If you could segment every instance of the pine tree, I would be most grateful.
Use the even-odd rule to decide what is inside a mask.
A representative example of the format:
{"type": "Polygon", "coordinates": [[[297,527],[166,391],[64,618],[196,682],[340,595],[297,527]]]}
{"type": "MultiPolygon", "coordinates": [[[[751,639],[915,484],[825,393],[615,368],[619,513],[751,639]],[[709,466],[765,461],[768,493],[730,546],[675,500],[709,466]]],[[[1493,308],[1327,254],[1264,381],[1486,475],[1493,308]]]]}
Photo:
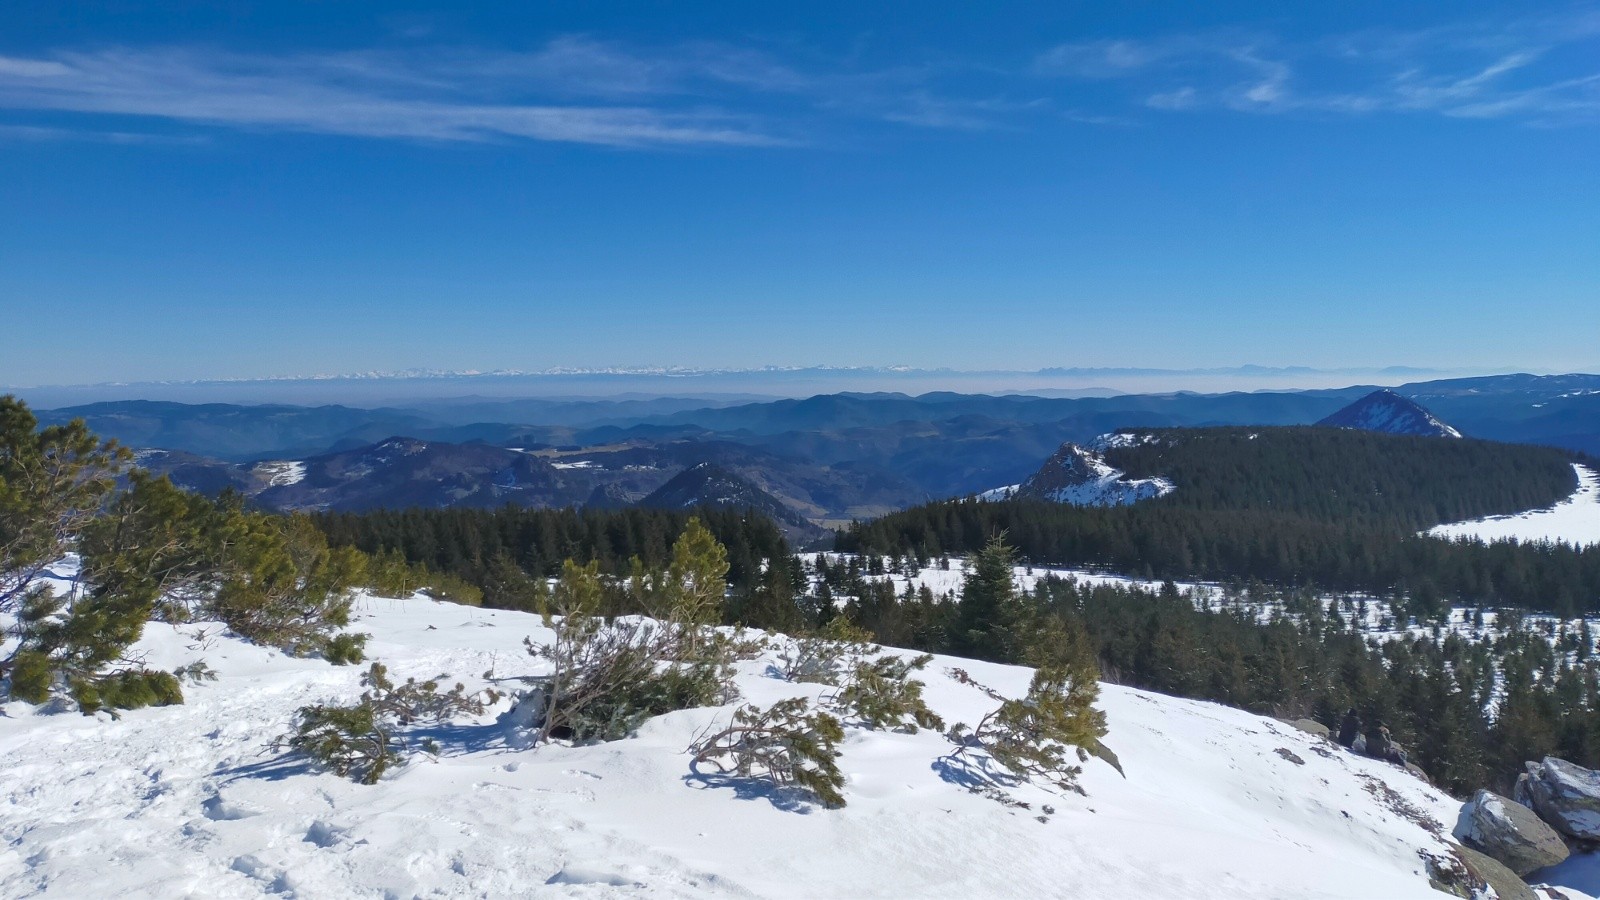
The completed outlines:
{"type": "Polygon", "coordinates": [[[1013,549],[1005,543],[1004,534],[996,534],[973,559],[972,566],[964,579],[960,603],[950,637],[951,653],[987,660],[1005,660],[1012,647],[1007,632],[1016,607],[1016,593],[1013,578],[1013,549]]]}
{"type": "MultiPolygon", "coordinates": [[[[727,590],[727,578],[729,567],[727,550],[698,519],[691,517],[673,548],[666,581],[669,608],[668,619],[695,632],[704,627],[721,623],[727,590]]],[[[688,649],[692,651],[698,638],[691,636],[688,649]]]]}
{"type": "Polygon", "coordinates": [[[132,456],[113,441],[100,441],[81,420],[42,429],[26,404],[11,395],[0,396],[0,612],[15,609],[44,568],[61,557],[95,516],[115,487],[115,478],[125,470],[132,456]]]}

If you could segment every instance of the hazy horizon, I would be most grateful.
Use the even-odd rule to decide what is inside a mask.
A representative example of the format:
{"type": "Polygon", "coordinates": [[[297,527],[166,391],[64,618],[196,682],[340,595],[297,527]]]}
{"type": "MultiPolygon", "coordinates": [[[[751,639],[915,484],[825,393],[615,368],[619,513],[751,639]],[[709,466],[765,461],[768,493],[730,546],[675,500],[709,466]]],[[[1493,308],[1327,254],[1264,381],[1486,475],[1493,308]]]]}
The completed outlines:
{"type": "Polygon", "coordinates": [[[518,399],[585,400],[677,397],[722,402],[748,402],[846,392],[892,392],[915,395],[933,392],[1036,394],[1042,396],[1082,397],[1187,392],[1206,393],[1321,390],[1363,386],[1388,387],[1431,380],[1529,372],[1525,369],[1431,369],[1407,366],[1332,369],[1244,366],[1197,369],[1164,369],[1131,367],[1061,368],[1029,371],[934,369],[903,367],[810,367],[710,370],[614,369],[547,372],[409,372],[172,381],[0,387],[42,409],[127,399],[198,403],[391,405],[409,403],[518,399]]]}

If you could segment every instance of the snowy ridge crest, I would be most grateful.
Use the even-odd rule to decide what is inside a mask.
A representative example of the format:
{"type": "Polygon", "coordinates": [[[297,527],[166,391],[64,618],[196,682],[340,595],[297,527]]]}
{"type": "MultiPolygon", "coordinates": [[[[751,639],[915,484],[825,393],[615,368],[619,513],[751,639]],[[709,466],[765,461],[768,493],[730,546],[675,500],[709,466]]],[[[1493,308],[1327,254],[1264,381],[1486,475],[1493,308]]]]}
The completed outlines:
{"type": "MultiPolygon", "coordinates": [[[[979,499],[994,500],[1029,498],[1082,506],[1119,506],[1164,496],[1176,488],[1170,480],[1158,477],[1139,479],[1128,478],[1124,472],[1110,465],[1100,454],[1073,443],[1066,443],[1036,473],[1020,484],[984,492],[979,499]]],[[[1128,443],[1151,439],[1150,435],[1117,434],[1104,436],[1096,442],[1125,438],[1128,443]]],[[[1105,446],[1122,446],[1127,444],[1110,444],[1105,446]]]]}

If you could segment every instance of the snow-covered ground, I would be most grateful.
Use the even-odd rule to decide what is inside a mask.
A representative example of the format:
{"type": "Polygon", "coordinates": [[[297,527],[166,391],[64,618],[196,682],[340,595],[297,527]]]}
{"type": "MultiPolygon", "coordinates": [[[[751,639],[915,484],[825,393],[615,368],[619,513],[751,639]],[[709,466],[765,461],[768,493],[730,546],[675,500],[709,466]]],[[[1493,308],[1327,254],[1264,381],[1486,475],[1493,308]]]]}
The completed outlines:
{"type": "MultiPolygon", "coordinates": [[[[308,898],[567,896],[1287,898],[1432,898],[1420,853],[1441,853],[1459,804],[1390,765],[1351,755],[1273,720],[1217,706],[1107,685],[1101,701],[1126,778],[1096,759],[1084,765],[1084,797],[1024,786],[1011,793],[1032,808],[1012,808],[966,789],[939,734],[903,735],[850,727],[842,747],[848,807],[830,811],[756,784],[694,772],[684,748],[709,725],[726,720],[730,708],[682,711],[652,720],[632,739],[594,746],[523,749],[493,714],[432,731],[443,750],[437,761],[421,757],[372,786],[354,784],[267,749],[302,704],[355,699],[361,669],[295,659],[224,636],[216,625],[152,626],[137,649],[151,666],[173,668],[203,658],[219,679],[187,685],[184,706],[125,712],[120,720],[41,711],[16,701],[0,710],[0,897],[308,898]]],[[[536,616],[437,603],[366,597],[356,626],[373,634],[368,652],[395,673],[513,689],[544,666],[525,652],[521,640],[549,637],[536,616]]],[[[941,657],[923,673],[929,704],[949,721],[975,722],[995,703],[948,673],[957,665],[1004,694],[1020,696],[1030,675],[1025,669],[941,657]]],[[[820,696],[825,689],[778,680],[771,654],[742,663],[737,681],[745,701],[764,705],[794,695],[820,696]]]]}
{"type": "MultiPolygon", "coordinates": [[[[946,565],[934,563],[912,572],[886,572],[882,575],[864,575],[868,580],[893,582],[898,595],[909,585],[915,591],[927,586],[936,598],[958,598],[971,561],[960,557],[949,557],[946,565]]],[[[1017,565],[1013,567],[1013,580],[1020,590],[1031,592],[1040,580],[1049,577],[1071,579],[1084,586],[1112,586],[1150,590],[1159,590],[1163,582],[1077,568],[1017,565]]],[[[819,558],[825,558],[832,566],[847,566],[853,555],[835,552],[809,552],[798,555],[809,569],[814,571],[819,558]]],[[[1179,582],[1177,588],[1188,591],[1214,591],[1218,586],[1191,582],[1179,582]]]]}
{"type": "Polygon", "coordinates": [[[1600,474],[1588,467],[1574,464],[1579,483],[1573,495],[1552,507],[1513,515],[1493,517],[1437,526],[1429,530],[1426,534],[1447,538],[1475,538],[1486,541],[1513,539],[1525,542],[1536,541],[1564,542],[1576,545],[1600,544],[1600,474]]]}
{"type": "MultiPolygon", "coordinates": [[[[1316,600],[1376,642],[1435,636],[1435,623],[1399,617],[1389,599],[1368,594],[1319,591],[1316,600]]],[[[861,575],[868,581],[891,581],[895,594],[903,594],[908,584],[915,592],[926,586],[937,599],[960,599],[962,584],[971,568],[970,560],[950,556],[946,566],[936,562],[913,572],[884,571],[883,575],[861,575]]],[[[1281,597],[1253,597],[1246,591],[1235,593],[1213,581],[1174,581],[1174,586],[1200,609],[1247,609],[1263,622],[1285,613],[1281,597]]],[[[1085,586],[1112,586],[1158,592],[1163,582],[1083,569],[1045,565],[1015,565],[1011,578],[1020,591],[1032,591],[1043,578],[1063,578],[1085,586]]],[[[1452,606],[1437,626],[1438,634],[1456,634],[1472,641],[1495,642],[1507,632],[1501,626],[1501,614],[1495,610],[1452,606]]],[[[1560,618],[1542,613],[1527,613],[1521,617],[1523,628],[1539,629],[1553,642],[1565,634],[1578,634],[1585,618],[1560,618]]],[[[816,565],[820,556],[836,567],[848,566],[853,555],[842,552],[804,552],[800,554],[816,590],[816,565]]],[[[1590,650],[1600,650],[1600,617],[1587,617],[1590,634],[1590,650]]],[[[834,598],[838,605],[850,601],[848,595],[835,591],[834,598]]]]}
{"type": "Polygon", "coordinates": [[[306,473],[306,464],[301,461],[264,461],[254,466],[257,476],[264,478],[268,486],[283,486],[292,485],[304,480],[306,473]]]}

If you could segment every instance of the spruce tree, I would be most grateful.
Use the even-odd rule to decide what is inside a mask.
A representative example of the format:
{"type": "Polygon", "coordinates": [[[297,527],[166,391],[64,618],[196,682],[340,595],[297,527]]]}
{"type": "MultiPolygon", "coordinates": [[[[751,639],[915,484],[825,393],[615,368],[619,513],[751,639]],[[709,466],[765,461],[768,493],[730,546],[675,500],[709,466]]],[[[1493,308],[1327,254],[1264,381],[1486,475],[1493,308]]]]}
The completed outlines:
{"type": "Polygon", "coordinates": [[[959,606],[950,637],[951,653],[988,660],[1005,660],[1011,649],[1007,631],[1016,605],[1016,593],[1013,578],[1013,551],[1001,534],[994,535],[974,558],[971,567],[964,580],[959,606]]]}

